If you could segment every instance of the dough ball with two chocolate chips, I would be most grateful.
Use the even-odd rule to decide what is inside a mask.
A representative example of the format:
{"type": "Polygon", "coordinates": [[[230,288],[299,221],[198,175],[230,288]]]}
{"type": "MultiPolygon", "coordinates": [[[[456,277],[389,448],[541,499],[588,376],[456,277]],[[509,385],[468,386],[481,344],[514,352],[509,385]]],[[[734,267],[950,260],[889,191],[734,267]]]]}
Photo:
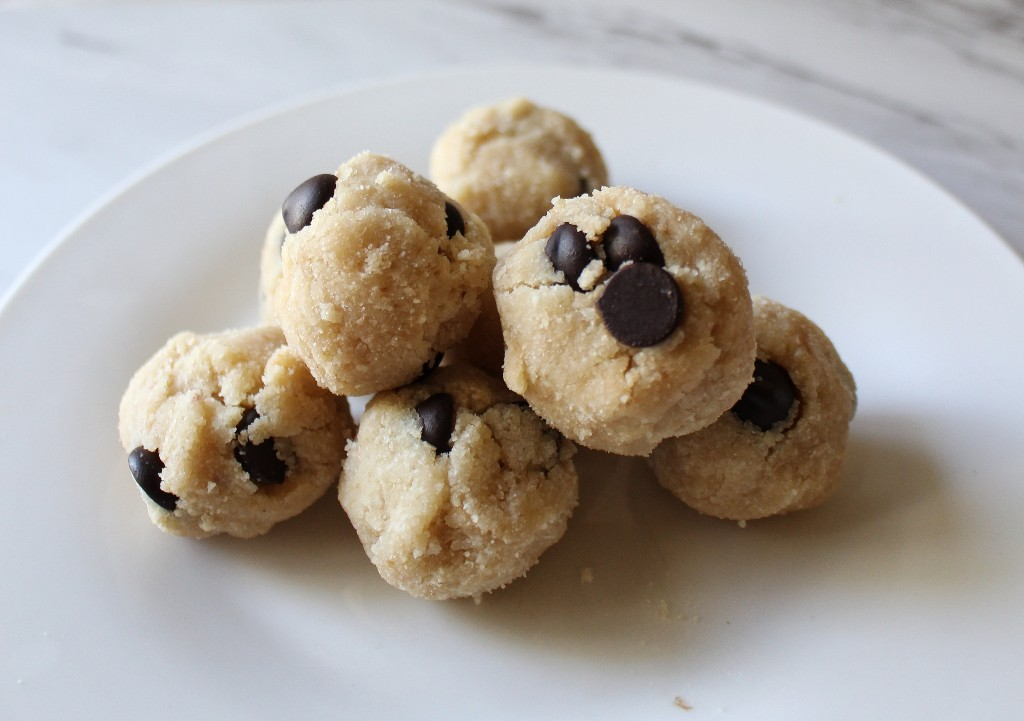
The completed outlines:
{"type": "Polygon", "coordinates": [[[547,422],[581,445],[624,455],[648,455],[663,438],[690,433],[711,423],[738,400],[748,382],[754,358],[754,338],[750,297],[742,264],[725,243],[697,217],[656,196],[625,187],[609,187],[578,198],[556,200],[553,207],[496,266],[493,283],[506,346],[503,374],[509,388],[522,395],[547,422]]]}
{"type": "Polygon", "coordinates": [[[854,379],[826,334],[804,315],[767,298],[754,298],[757,356],[753,379],[739,402],[712,425],[691,435],[665,440],[649,459],[660,484],[699,512],[726,519],[745,521],[818,506],[840,485],[848,430],[856,408],[856,392],[854,379]]]}
{"type": "Polygon", "coordinates": [[[335,396],[318,386],[299,357],[286,344],[279,328],[265,327],[202,335],[184,332],[173,337],[133,375],[119,405],[119,432],[131,472],[144,497],[151,520],[163,530],[182,536],[203,537],[222,533],[249,538],[266,532],[276,523],[302,512],[333,485],[341,468],[345,444],[355,431],[346,399],[335,396]]]}
{"type": "Polygon", "coordinates": [[[369,558],[387,582],[414,596],[432,599],[477,597],[523,576],[549,547],[562,537],[579,495],[573,458],[576,448],[495,379],[470,366],[444,366],[424,381],[377,395],[368,403],[355,440],[351,443],[339,486],[339,500],[352,522],[369,558]]]}
{"type": "Polygon", "coordinates": [[[608,183],[608,175],[603,158],[592,137],[570,117],[553,109],[539,106],[524,98],[514,98],[497,104],[472,108],[442,133],[433,146],[430,163],[430,175],[440,188],[481,217],[488,227],[495,241],[518,240],[549,210],[554,196],[569,197],[587,193],[608,183]]]}
{"type": "Polygon", "coordinates": [[[321,174],[302,182],[285,200],[281,212],[288,231],[281,249],[281,276],[273,296],[274,312],[288,340],[321,385],[340,395],[364,395],[409,383],[421,375],[425,367],[467,334],[481,310],[482,299],[489,290],[495,255],[487,228],[477,217],[445,196],[436,186],[399,163],[384,156],[362,152],[341,166],[335,174],[321,174]]]}

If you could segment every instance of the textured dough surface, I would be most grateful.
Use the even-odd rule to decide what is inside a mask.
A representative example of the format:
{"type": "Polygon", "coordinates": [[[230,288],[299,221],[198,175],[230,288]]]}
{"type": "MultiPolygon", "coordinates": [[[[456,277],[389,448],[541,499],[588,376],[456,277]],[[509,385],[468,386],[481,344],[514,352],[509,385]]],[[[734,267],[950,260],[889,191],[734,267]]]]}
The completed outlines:
{"type": "Polygon", "coordinates": [[[120,403],[119,434],[126,453],[140,446],[158,453],[165,466],[161,474],[161,489],[179,496],[174,512],[163,509],[142,492],[152,521],[162,529],[178,535],[202,537],[223,533],[246,538],[264,533],[276,523],[297,514],[317,500],[336,480],[344,454],[344,445],[355,431],[346,400],[319,388],[298,356],[284,344],[283,334],[274,326],[204,335],[181,333],[172,338],[134,374],[120,403]],[[235,458],[234,449],[245,439],[257,444],[272,438],[277,455],[289,468],[281,485],[256,485],[235,458]],[[240,437],[235,432],[245,409],[256,409],[260,416],[240,437]]]}
{"type": "Polygon", "coordinates": [[[539,106],[524,98],[515,98],[500,103],[471,109],[436,139],[431,155],[430,174],[439,187],[480,216],[490,230],[495,241],[520,239],[549,209],[554,196],[571,197],[609,184],[604,160],[592,137],[571,118],[555,110],[539,106]]]}
{"type": "Polygon", "coordinates": [[[576,448],[548,426],[496,380],[469,366],[448,366],[426,380],[398,390],[378,394],[368,404],[356,439],[350,444],[339,488],[339,499],[357,531],[367,554],[387,582],[415,596],[431,599],[478,597],[523,575],[564,532],[578,497],[577,475],[572,459],[576,448]],[[451,451],[440,455],[421,436],[422,424],[415,408],[419,402],[440,391],[454,396],[456,412],[451,451]]]}
{"type": "MultiPolygon", "coordinates": [[[[446,362],[453,363],[467,362],[501,379],[504,359],[505,347],[499,316],[492,286],[482,300],[481,312],[466,338],[459,342],[445,357],[446,362]]],[[[511,250],[515,243],[510,241],[495,243],[495,255],[498,260],[511,250]]]]}
{"type": "Polygon", "coordinates": [[[691,435],[666,440],[652,453],[651,464],[660,483],[685,503],[702,513],[726,519],[749,520],[812,507],[821,504],[840,484],[849,425],[856,409],[856,390],[853,377],[824,331],[803,315],[767,298],[753,299],[759,359],[773,361],[785,367],[798,390],[799,400],[793,405],[789,417],[767,432],[726,412],[716,423],[691,435]]]}
{"type": "Polygon", "coordinates": [[[364,395],[410,383],[422,373],[423,366],[467,334],[479,312],[494,263],[494,253],[487,228],[472,214],[460,208],[466,231],[447,237],[446,196],[431,183],[399,163],[383,156],[363,152],[339,167],[334,195],[313,215],[311,223],[286,238],[282,250],[282,276],[273,299],[278,318],[290,344],[304,360],[319,383],[339,395],[364,395]]]}
{"type": "Polygon", "coordinates": [[[662,439],[694,431],[707,425],[735,403],[749,381],[755,355],[751,301],[742,264],[721,239],[697,217],[656,196],[625,187],[610,187],[573,199],[556,199],[553,209],[496,265],[493,284],[506,346],[503,376],[510,389],[522,395],[543,418],[571,439],[587,447],[625,455],[648,455],[662,439]],[[637,218],[652,231],[665,258],[665,269],[677,283],[686,304],[680,324],[663,342],[638,349],[621,344],[606,329],[597,305],[609,272],[594,262],[584,275],[592,291],[575,293],[545,255],[545,241],[560,224],[569,222],[584,232],[594,245],[615,216],[626,214],[637,218]]]}

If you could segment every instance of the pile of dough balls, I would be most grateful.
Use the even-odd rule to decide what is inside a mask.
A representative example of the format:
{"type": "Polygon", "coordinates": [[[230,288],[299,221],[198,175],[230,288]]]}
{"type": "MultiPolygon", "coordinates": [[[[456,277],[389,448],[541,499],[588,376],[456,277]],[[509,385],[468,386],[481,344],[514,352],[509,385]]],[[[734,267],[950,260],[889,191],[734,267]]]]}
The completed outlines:
{"type": "Polygon", "coordinates": [[[518,98],[470,110],[435,139],[428,180],[388,156],[367,152],[297,184],[271,216],[261,249],[258,326],[202,335],[182,331],[170,339],[133,375],[121,400],[118,427],[128,464],[153,523],[169,533],[197,538],[223,533],[247,539],[301,512],[336,485],[339,502],[384,581],[414,596],[431,599],[477,598],[524,575],[566,531],[580,491],[573,458],[578,446],[646,459],[662,486],[700,513],[743,522],[821,504],[839,483],[848,428],[856,406],[855,382],[827,336],[805,316],[766,298],[751,297],[744,267],[728,245],[697,216],[636,188],[610,185],[605,162],[592,136],[567,115],[518,98]],[[368,398],[357,427],[348,399],[368,398]]]}

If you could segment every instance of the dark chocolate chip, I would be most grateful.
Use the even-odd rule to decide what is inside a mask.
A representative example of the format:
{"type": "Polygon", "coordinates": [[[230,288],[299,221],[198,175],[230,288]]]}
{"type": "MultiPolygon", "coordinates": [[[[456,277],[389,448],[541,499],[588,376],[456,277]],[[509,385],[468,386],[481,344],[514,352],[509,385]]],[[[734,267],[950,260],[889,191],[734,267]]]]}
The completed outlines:
{"type": "MultiPolygon", "coordinates": [[[[287,471],[287,465],[277,455],[273,439],[266,439],[259,444],[255,444],[251,441],[246,441],[237,445],[234,450],[234,456],[253,482],[259,485],[279,485],[284,482],[287,471]]],[[[255,408],[245,409],[240,421],[236,427],[236,435],[241,433],[260,417],[255,408]]]]}
{"type": "Polygon", "coordinates": [[[416,380],[422,380],[433,374],[440,366],[444,357],[444,351],[435,353],[433,358],[424,363],[422,367],[420,377],[416,380]]]}
{"type": "Polygon", "coordinates": [[[614,271],[627,261],[651,263],[663,267],[665,263],[664,257],[657,242],[649,229],[635,217],[627,215],[619,215],[612,220],[602,237],[607,267],[614,271]]]}
{"type": "Polygon", "coordinates": [[[421,439],[429,443],[435,447],[437,454],[447,453],[451,448],[451,435],[454,429],[455,415],[453,397],[447,393],[438,393],[427,398],[416,406],[416,411],[421,419],[422,425],[421,439]]]}
{"type": "Polygon", "coordinates": [[[459,210],[453,203],[446,201],[445,206],[447,229],[447,236],[451,238],[458,233],[465,235],[465,225],[464,220],[459,210]]]}
{"type": "Polygon", "coordinates": [[[251,424],[257,420],[260,416],[258,412],[255,408],[248,408],[244,410],[240,420],[236,427],[236,435],[247,429],[251,424]]]}
{"type": "Polygon", "coordinates": [[[592,189],[591,185],[586,177],[580,176],[578,180],[578,196],[586,195],[590,193],[592,189]]]}
{"type": "Polygon", "coordinates": [[[775,362],[755,359],[753,380],[730,411],[741,420],[752,423],[763,431],[767,431],[787,418],[798,394],[797,390],[785,368],[775,362]]]}
{"type": "Polygon", "coordinates": [[[640,262],[627,265],[615,272],[605,286],[604,292],[597,303],[599,311],[608,330],[619,342],[632,347],[645,347],[652,346],[667,338],[678,325],[683,313],[684,304],[681,292],[672,275],[659,266],[649,263],[640,262]]]}
{"type": "Polygon", "coordinates": [[[178,502],[178,498],[175,494],[162,490],[160,486],[160,474],[164,468],[164,462],[160,459],[158,451],[152,451],[140,446],[130,452],[128,459],[129,468],[136,482],[149,498],[165,510],[174,511],[178,502]]]}
{"type": "Polygon", "coordinates": [[[557,227],[547,241],[545,247],[545,253],[555,270],[562,272],[568,284],[577,292],[581,292],[578,280],[583,271],[590,262],[597,258],[595,250],[587,240],[586,235],[572,224],[564,223],[557,227]]]}
{"type": "Polygon", "coordinates": [[[333,196],[338,178],[332,174],[320,174],[308,179],[295,188],[286,198],[282,207],[283,218],[289,233],[296,233],[310,223],[314,213],[325,205],[328,200],[333,196]]]}

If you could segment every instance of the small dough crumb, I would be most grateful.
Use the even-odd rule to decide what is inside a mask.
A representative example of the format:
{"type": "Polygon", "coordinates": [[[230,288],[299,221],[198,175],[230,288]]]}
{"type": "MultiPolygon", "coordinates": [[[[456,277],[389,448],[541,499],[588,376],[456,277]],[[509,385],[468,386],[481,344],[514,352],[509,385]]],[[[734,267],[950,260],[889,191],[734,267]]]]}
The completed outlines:
{"type": "Polygon", "coordinates": [[[694,708],[686,702],[682,697],[677,695],[675,697],[673,702],[675,706],[685,711],[690,711],[694,708]]]}

